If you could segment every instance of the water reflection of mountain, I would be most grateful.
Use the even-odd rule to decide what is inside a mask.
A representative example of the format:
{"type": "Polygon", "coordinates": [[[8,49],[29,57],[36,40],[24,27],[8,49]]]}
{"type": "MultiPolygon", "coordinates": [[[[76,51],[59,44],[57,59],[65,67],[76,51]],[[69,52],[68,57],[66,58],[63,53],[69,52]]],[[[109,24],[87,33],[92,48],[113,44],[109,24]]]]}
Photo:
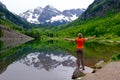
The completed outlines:
{"type": "MultiPolygon", "coordinates": [[[[72,56],[67,54],[70,54],[75,55],[74,49],[75,51],[74,44],[70,42],[66,42],[60,41],[62,42],[54,41],[43,42],[37,41],[32,41],[25,44],[23,44],[14,48],[7,49],[7,50],[2,53],[0,53],[0,74],[1,74],[5,71],[6,71],[8,66],[16,61],[20,61],[19,60],[23,63],[29,66],[34,66],[36,68],[41,69],[43,68],[48,71],[61,65],[66,66],[73,66],[73,63],[74,59],[70,59],[74,56],[70,57],[72,56]]],[[[85,43],[85,65],[89,66],[89,67],[94,65],[97,62],[101,60],[108,61],[113,54],[113,53],[117,53],[120,52],[120,44],[108,44],[92,42],[89,42],[85,43]]]]}
{"type": "MultiPolygon", "coordinates": [[[[6,72],[7,67],[14,62],[17,61],[21,60],[21,58],[23,58],[29,54],[33,52],[41,52],[41,51],[45,53],[46,54],[48,54],[49,51],[49,53],[53,53],[53,52],[57,55],[61,54],[63,51],[65,55],[66,50],[65,52],[61,47],[57,47],[54,43],[53,45],[51,41],[47,42],[34,41],[30,41],[32,42],[29,42],[25,44],[20,45],[16,47],[12,47],[11,49],[11,47],[6,49],[5,51],[4,49],[4,52],[0,53],[0,74],[2,74],[5,70],[6,72]],[[55,52],[56,50],[56,54],[55,52]]],[[[1,52],[1,48],[0,47],[0,52],[1,52]]],[[[37,64],[36,62],[35,67],[37,64]]]]}
{"type": "Polygon", "coordinates": [[[33,66],[38,69],[43,69],[43,68],[47,71],[49,71],[61,65],[67,67],[75,67],[75,64],[76,58],[70,55],[64,54],[60,54],[56,55],[55,53],[48,53],[40,52],[36,52],[34,53],[28,54],[25,58],[21,59],[20,62],[25,64],[29,66],[33,66]]]}

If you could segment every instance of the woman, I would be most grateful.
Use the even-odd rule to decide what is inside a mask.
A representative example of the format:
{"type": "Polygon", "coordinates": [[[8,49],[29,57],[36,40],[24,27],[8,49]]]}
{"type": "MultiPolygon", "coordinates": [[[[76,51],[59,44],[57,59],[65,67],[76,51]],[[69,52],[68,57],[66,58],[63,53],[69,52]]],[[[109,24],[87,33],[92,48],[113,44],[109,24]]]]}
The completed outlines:
{"type": "Polygon", "coordinates": [[[76,49],[77,57],[76,55],[77,59],[77,62],[76,60],[77,66],[80,70],[80,62],[82,66],[82,70],[85,70],[84,65],[84,50],[83,52],[84,46],[84,42],[88,40],[96,37],[95,35],[91,37],[87,38],[83,38],[82,33],[78,33],[78,38],[74,39],[64,38],[66,40],[76,42],[76,49]]]}

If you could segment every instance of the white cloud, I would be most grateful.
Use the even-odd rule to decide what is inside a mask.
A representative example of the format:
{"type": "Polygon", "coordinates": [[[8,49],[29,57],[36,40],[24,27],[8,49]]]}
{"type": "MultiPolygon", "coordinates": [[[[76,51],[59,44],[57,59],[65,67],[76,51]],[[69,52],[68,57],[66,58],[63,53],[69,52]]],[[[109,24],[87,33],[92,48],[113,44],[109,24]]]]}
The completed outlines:
{"type": "Polygon", "coordinates": [[[60,10],[68,9],[77,8],[87,8],[89,4],[90,5],[94,0],[0,0],[2,3],[6,5],[9,10],[17,14],[18,14],[25,11],[29,9],[33,9],[39,6],[44,7],[47,5],[52,5],[56,8],[60,10]]]}

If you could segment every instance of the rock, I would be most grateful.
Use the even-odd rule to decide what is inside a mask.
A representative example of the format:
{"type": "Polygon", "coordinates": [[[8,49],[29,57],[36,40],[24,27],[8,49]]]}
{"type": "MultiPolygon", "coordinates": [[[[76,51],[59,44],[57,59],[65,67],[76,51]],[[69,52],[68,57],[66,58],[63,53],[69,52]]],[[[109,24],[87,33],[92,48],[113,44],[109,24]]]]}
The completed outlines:
{"type": "Polygon", "coordinates": [[[73,73],[72,78],[73,79],[79,78],[80,77],[84,75],[84,73],[78,68],[76,68],[73,73]]]}
{"type": "Polygon", "coordinates": [[[99,62],[95,64],[94,68],[97,69],[101,69],[104,64],[104,61],[103,60],[99,61],[99,62]]]}
{"type": "Polygon", "coordinates": [[[94,73],[94,69],[90,67],[86,66],[85,65],[85,70],[81,71],[85,74],[92,73],[94,73]]]}

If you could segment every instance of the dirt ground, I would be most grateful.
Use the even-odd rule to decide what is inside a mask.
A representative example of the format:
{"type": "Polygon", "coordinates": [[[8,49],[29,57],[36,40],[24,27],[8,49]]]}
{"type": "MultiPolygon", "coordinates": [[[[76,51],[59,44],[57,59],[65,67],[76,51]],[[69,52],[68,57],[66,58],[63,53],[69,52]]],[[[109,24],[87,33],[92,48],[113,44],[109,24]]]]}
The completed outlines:
{"type": "Polygon", "coordinates": [[[116,61],[118,62],[111,62],[107,64],[104,66],[103,67],[103,68],[98,70],[94,73],[85,74],[87,75],[85,76],[81,79],[79,80],[120,80],[120,61],[116,61]]]}

